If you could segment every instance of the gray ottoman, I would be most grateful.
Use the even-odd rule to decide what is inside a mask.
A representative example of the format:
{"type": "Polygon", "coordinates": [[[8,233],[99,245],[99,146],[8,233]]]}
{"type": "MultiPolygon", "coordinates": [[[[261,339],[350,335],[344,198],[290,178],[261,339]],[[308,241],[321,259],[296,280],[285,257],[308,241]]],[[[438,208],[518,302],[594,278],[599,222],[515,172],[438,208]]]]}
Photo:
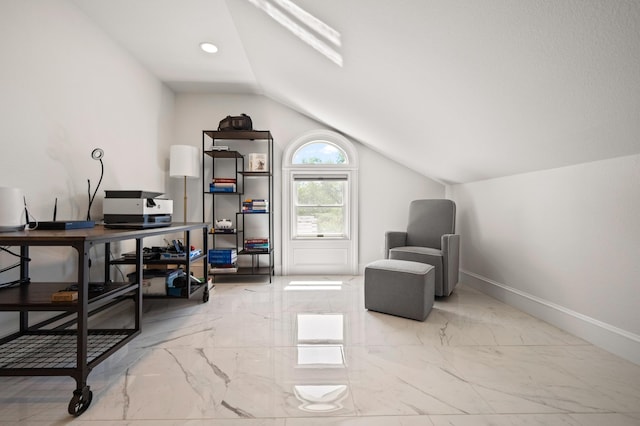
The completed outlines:
{"type": "Polygon", "coordinates": [[[434,281],[435,269],[432,265],[416,262],[391,259],[381,259],[366,265],[364,274],[365,308],[374,311],[417,320],[424,321],[430,312],[434,302],[434,281]]]}

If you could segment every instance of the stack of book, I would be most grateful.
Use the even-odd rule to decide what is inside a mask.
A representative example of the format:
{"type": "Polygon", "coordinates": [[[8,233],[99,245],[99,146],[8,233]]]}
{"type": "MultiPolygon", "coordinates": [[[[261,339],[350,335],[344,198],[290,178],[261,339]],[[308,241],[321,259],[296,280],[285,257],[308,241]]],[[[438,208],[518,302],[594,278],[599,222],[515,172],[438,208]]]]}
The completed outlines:
{"type": "Polygon", "coordinates": [[[208,252],[208,261],[211,266],[210,271],[212,273],[233,273],[237,272],[237,249],[210,249],[208,252]]]}
{"type": "Polygon", "coordinates": [[[242,204],[242,213],[264,213],[268,212],[268,202],[263,199],[246,199],[242,204]]]}
{"type": "Polygon", "coordinates": [[[210,184],[210,192],[236,192],[237,188],[237,183],[235,178],[213,178],[210,184]]]}
{"type": "Polygon", "coordinates": [[[269,238],[252,238],[250,239],[244,239],[244,249],[246,252],[257,253],[264,253],[268,252],[269,248],[269,238]]]}

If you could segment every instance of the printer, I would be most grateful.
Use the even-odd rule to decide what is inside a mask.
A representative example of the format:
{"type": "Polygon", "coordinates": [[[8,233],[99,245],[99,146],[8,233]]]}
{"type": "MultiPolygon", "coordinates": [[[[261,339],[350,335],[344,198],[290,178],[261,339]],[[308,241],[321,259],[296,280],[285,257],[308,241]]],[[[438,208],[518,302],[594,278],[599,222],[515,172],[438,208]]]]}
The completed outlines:
{"type": "Polygon", "coordinates": [[[106,190],[103,205],[104,225],[110,225],[121,224],[125,225],[130,224],[156,226],[168,225],[171,223],[173,210],[173,199],[158,198],[162,193],[148,191],[134,190],[126,190],[112,191],[106,190]]]}

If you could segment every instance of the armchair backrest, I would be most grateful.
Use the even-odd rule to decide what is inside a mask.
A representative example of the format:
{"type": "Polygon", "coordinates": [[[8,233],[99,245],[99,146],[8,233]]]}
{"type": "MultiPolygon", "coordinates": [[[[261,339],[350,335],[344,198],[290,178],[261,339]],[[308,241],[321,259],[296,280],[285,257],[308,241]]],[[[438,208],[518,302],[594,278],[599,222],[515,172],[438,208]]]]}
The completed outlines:
{"type": "Polygon", "coordinates": [[[420,246],[441,249],[441,236],[445,234],[455,234],[455,222],[456,208],[455,204],[452,200],[442,199],[424,199],[412,201],[409,208],[409,220],[407,228],[407,246],[420,246]]]}

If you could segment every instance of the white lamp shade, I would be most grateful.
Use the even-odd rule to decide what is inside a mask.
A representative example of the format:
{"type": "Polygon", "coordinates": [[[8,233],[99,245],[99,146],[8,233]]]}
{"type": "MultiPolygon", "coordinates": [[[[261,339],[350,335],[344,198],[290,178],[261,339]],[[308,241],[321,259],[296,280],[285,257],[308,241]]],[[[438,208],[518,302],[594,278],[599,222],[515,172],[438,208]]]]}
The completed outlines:
{"type": "Polygon", "coordinates": [[[199,155],[199,151],[197,147],[189,145],[174,145],[170,147],[170,177],[190,177],[195,178],[199,177],[199,173],[200,165],[198,157],[199,155]]]}

